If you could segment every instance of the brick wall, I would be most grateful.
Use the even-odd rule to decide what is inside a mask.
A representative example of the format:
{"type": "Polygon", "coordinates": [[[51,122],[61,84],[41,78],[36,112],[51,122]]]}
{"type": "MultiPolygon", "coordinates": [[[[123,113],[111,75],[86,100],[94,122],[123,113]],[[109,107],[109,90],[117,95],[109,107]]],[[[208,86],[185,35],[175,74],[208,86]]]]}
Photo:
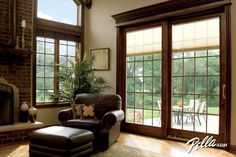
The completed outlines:
{"type": "Polygon", "coordinates": [[[16,130],[12,131],[0,132],[0,147],[1,145],[2,144],[15,143],[28,140],[28,134],[33,131],[39,128],[35,128],[33,129],[28,129],[16,130]]]}
{"type": "MultiPolygon", "coordinates": [[[[0,77],[1,77],[5,78],[8,82],[13,84],[19,88],[19,90],[20,104],[22,101],[26,101],[29,105],[31,101],[31,57],[30,55],[21,54],[23,55],[21,57],[12,55],[8,57],[3,57],[0,53],[0,77]],[[18,63],[16,64],[12,64],[12,58],[10,57],[16,57],[16,59],[18,63]],[[13,73],[12,68],[14,68],[14,72],[13,73]]],[[[34,32],[31,27],[33,23],[32,20],[32,2],[35,0],[19,0],[21,1],[17,1],[17,17],[16,15],[17,36],[19,36],[19,46],[21,49],[21,39],[22,33],[21,22],[22,20],[26,20],[25,41],[25,47],[26,51],[31,50],[33,50],[32,46],[32,32],[34,32]]],[[[1,0],[0,3],[0,9],[7,8],[9,7],[5,5],[9,5],[9,4],[5,2],[9,0],[1,0]]],[[[9,21],[6,19],[1,19],[1,20],[5,21],[9,21]]],[[[8,18],[7,16],[3,18],[8,18]]],[[[0,36],[3,37],[3,35],[0,36]]]]}

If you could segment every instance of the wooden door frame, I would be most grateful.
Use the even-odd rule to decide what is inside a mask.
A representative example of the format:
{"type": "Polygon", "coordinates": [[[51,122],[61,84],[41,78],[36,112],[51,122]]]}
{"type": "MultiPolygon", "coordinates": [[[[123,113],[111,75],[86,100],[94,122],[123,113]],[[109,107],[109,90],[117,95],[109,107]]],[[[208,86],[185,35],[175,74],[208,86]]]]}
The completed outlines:
{"type": "MultiPolygon", "coordinates": [[[[135,27],[143,24],[161,21],[164,21],[163,33],[167,33],[168,29],[166,30],[164,27],[171,27],[168,25],[168,21],[180,20],[180,19],[205,16],[206,15],[210,15],[218,13],[223,13],[222,17],[221,34],[225,34],[221,38],[221,49],[225,54],[223,58],[224,62],[221,66],[226,72],[225,77],[220,84],[226,83],[226,87],[225,94],[228,96],[224,100],[225,107],[223,105],[220,109],[223,114],[221,123],[225,130],[219,132],[222,136],[223,142],[228,144],[228,149],[230,144],[230,120],[231,80],[231,68],[230,57],[231,53],[230,24],[230,7],[231,3],[230,0],[210,0],[206,1],[192,0],[179,0],[177,1],[169,1],[146,7],[137,9],[112,16],[116,21],[117,31],[117,93],[121,95],[123,99],[122,102],[122,108],[125,109],[126,100],[125,95],[126,66],[125,68],[126,62],[125,33],[125,29],[129,27],[135,27]]],[[[151,128],[153,127],[135,125],[135,127],[129,127],[124,121],[122,124],[122,129],[146,135],[159,137],[159,135],[162,135],[162,137],[166,137],[169,128],[158,135],[154,132],[159,131],[151,128]]],[[[167,119],[167,120],[162,121],[165,128],[170,123],[170,116],[171,112],[169,108],[171,99],[171,85],[167,83],[162,84],[164,88],[169,89],[163,92],[162,93],[165,98],[163,99],[167,105],[166,109],[164,106],[162,113],[162,118],[167,119]]],[[[169,35],[167,39],[163,38],[163,44],[168,44],[169,46],[167,48],[163,47],[163,54],[167,53],[163,57],[163,62],[169,58],[171,58],[170,54],[171,48],[170,46],[171,44],[169,39],[172,32],[168,32],[169,35]]],[[[171,65],[170,61],[167,61],[168,65],[166,66],[167,68],[162,71],[163,75],[162,78],[164,78],[171,82],[171,65]]],[[[185,133],[186,137],[190,137],[191,132],[186,131],[185,133]]],[[[198,136],[201,137],[205,136],[205,134],[198,133],[198,136]]],[[[183,131],[177,133],[183,133],[183,131]]],[[[219,94],[222,96],[222,93],[219,94]]]]}

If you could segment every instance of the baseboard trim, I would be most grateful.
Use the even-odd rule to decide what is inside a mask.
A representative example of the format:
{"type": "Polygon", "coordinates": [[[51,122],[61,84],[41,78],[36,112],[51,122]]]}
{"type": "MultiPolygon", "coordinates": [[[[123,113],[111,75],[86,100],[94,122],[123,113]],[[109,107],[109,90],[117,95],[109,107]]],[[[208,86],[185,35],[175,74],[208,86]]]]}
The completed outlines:
{"type": "Polygon", "coordinates": [[[236,145],[230,145],[230,152],[236,152],[236,145]]]}

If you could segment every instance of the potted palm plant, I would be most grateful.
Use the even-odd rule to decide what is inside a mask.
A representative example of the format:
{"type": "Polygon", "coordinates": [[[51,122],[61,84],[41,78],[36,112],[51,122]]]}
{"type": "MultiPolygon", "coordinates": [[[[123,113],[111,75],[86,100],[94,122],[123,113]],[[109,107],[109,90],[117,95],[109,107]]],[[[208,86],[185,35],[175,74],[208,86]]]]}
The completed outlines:
{"type": "Polygon", "coordinates": [[[69,66],[67,66],[63,64],[57,64],[59,71],[58,75],[59,79],[59,92],[51,96],[52,100],[55,102],[73,102],[75,98],[76,94],[83,93],[102,93],[107,89],[111,88],[102,77],[100,77],[96,76],[94,72],[91,68],[91,64],[92,65],[94,61],[94,56],[90,57],[86,55],[85,55],[82,60],[81,62],[76,62],[72,60],[69,60],[69,66]]]}

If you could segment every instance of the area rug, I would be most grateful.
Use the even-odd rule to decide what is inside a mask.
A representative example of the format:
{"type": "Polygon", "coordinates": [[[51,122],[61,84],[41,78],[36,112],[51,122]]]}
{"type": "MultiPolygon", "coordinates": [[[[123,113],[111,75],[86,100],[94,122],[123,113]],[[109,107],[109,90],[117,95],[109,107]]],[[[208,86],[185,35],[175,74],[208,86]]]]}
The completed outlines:
{"type": "MultiPolygon", "coordinates": [[[[90,157],[166,157],[166,155],[162,155],[149,151],[143,150],[136,148],[116,143],[117,144],[112,145],[108,150],[100,152],[97,152],[90,157]]],[[[0,149],[0,157],[29,157],[28,150],[29,149],[28,144],[22,144],[24,145],[16,146],[12,146],[8,148],[2,149],[0,149]]]]}

